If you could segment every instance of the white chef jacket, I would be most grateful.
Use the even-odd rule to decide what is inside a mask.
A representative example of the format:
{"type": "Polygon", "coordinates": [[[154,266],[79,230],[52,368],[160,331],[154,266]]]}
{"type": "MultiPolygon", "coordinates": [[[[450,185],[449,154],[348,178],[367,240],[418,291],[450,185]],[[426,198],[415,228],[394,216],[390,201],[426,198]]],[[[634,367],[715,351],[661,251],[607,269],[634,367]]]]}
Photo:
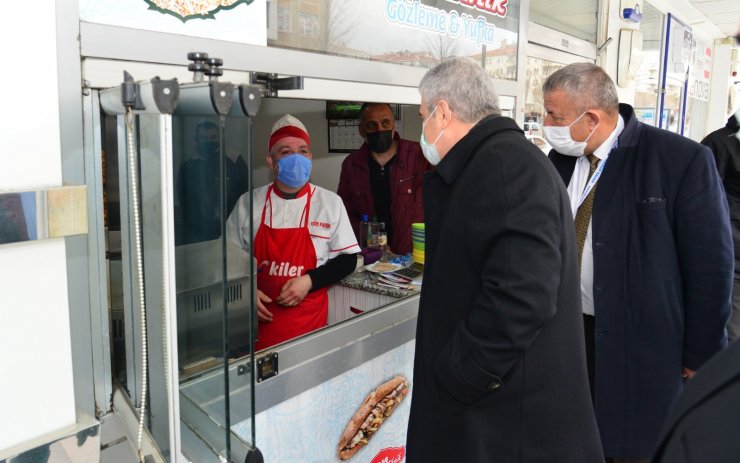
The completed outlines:
{"type": "MultiPolygon", "coordinates": [[[[271,208],[268,206],[265,212],[265,224],[274,228],[297,228],[303,225],[308,188],[312,191],[308,224],[309,232],[317,257],[317,267],[340,254],[350,254],[361,252],[341,198],[335,193],[309,183],[295,199],[286,199],[281,197],[274,187],[271,195],[271,208]],[[272,217],[269,216],[272,208],[272,217]]],[[[249,198],[247,193],[241,196],[226,223],[226,235],[228,239],[238,244],[248,252],[251,240],[249,236],[248,207],[249,198]]],[[[253,191],[253,235],[257,234],[270,183],[253,191]]]]}

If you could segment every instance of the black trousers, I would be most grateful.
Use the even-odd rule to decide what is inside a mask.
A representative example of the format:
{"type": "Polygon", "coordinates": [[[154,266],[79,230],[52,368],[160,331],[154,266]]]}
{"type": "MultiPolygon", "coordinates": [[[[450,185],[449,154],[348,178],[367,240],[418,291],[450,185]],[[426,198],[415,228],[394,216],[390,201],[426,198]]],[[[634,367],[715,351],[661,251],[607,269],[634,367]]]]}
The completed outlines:
{"type": "Polygon", "coordinates": [[[591,315],[583,314],[585,340],[586,346],[586,356],[588,377],[592,397],[592,401],[595,397],[594,391],[595,389],[595,317],[591,315]]]}

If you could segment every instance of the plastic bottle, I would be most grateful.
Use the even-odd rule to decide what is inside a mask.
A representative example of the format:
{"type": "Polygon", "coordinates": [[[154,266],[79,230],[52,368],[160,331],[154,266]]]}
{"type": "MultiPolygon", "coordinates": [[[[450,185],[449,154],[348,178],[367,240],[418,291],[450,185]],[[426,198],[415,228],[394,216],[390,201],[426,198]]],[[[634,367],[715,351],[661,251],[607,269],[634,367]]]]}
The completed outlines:
{"type": "Polygon", "coordinates": [[[379,247],[382,251],[382,255],[380,259],[381,262],[387,262],[389,257],[388,243],[386,230],[384,222],[380,222],[379,225],[377,242],[379,247]]]}
{"type": "Polygon", "coordinates": [[[359,226],[358,232],[359,244],[362,249],[366,248],[368,244],[369,218],[367,214],[363,214],[359,223],[358,228],[359,226]]]}
{"type": "Polygon", "coordinates": [[[369,223],[367,239],[367,246],[371,248],[378,248],[378,240],[379,224],[375,215],[370,223],[369,223]]]}

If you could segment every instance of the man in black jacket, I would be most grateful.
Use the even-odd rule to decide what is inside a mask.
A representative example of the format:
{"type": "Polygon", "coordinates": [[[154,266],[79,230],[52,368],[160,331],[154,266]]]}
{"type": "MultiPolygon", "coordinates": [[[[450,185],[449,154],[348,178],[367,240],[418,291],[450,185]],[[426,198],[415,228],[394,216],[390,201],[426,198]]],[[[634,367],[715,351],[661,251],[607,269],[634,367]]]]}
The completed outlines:
{"type": "Polygon", "coordinates": [[[492,81],[476,61],[453,57],[430,70],[421,81],[422,151],[436,170],[426,173],[423,186],[426,228],[426,262],[417,325],[414,376],[407,445],[407,462],[521,462],[604,463],[588,388],[573,225],[567,193],[557,173],[511,118],[502,117],[492,81]]]}
{"type": "Polygon", "coordinates": [[[195,131],[193,156],[182,165],[178,173],[177,190],[183,225],[176,230],[176,241],[177,245],[195,243],[218,238],[221,234],[221,224],[229,214],[239,198],[247,189],[248,182],[246,165],[244,159],[240,154],[234,161],[221,152],[220,131],[218,125],[210,121],[203,121],[196,126],[195,131]],[[225,203],[221,204],[221,190],[225,189],[225,203]]]}
{"type": "Polygon", "coordinates": [[[740,341],[736,341],[707,362],[688,383],[672,410],[664,426],[660,443],[653,459],[653,463],[689,463],[693,462],[736,463],[740,461],[740,378],[740,341]]]}
{"type": "Polygon", "coordinates": [[[739,131],[740,107],[737,112],[729,117],[726,126],[715,131],[708,135],[701,143],[710,148],[713,152],[718,171],[723,184],[729,206],[735,257],[735,269],[732,296],[732,314],[727,326],[728,338],[730,342],[740,337],[740,139],[739,131]]]}

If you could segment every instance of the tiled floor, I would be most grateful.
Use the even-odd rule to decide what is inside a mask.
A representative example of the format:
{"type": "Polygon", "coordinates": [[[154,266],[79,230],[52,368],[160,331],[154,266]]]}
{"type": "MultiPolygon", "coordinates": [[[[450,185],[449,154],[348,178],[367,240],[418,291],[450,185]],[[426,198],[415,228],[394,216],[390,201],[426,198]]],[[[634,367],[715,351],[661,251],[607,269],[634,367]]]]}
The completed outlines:
{"type": "Polygon", "coordinates": [[[117,415],[111,413],[105,416],[101,421],[101,463],[138,463],[137,454],[133,443],[127,438],[122,421],[117,415]]]}

